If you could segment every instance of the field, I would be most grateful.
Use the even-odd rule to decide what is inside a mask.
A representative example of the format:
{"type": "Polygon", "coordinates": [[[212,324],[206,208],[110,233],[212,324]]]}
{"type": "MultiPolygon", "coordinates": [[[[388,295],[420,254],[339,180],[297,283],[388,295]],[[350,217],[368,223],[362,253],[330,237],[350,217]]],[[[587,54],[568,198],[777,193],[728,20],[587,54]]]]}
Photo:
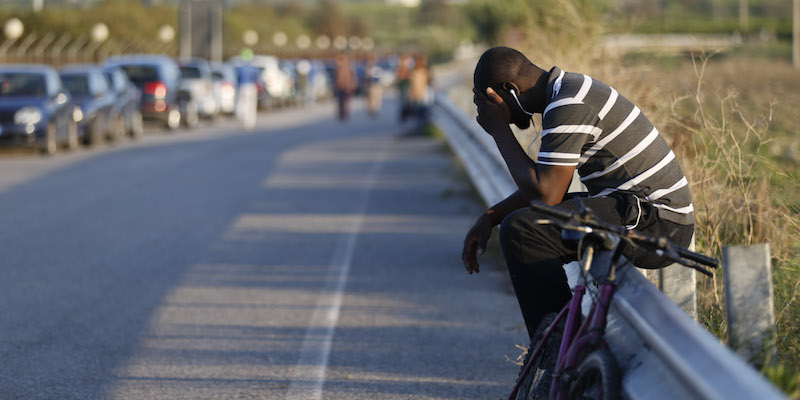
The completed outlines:
{"type": "MultiPolygon", "coordinates": [[[[653,80],[660,82],[671,98],[673,106],[667,114],[673,123],[667,125],[674,129],[686,128],[692,134],[706,136],[689,138],[692,146],[683,145],[675,150],[684,153],[688,175],[693,177],[693,195],[698,208],[698,238],[705,250],[719,254],[720,245],[771,242],[778,356],[779,366],[800,366],[800,308],[798,304],[800,277],[800,201],[798,179],[800,175],[800,148],[795,131],[799,118],[795,108],[800,100],[800,70],[794,69],[786,59],[771,59],[722,54],[708,59],[701,77],[696,74],[700,60],[694,63],[682,62],[670,68],[653,69],[653,80]],[[671,82],[667,76],[681,76],[671,82]]],[[[700,280],[698,288],[701,322],[722,339],[727,337],[722,279],[700,280]]],[[[794,381],[787,390],[797,396],[797,371],[792,371],[794,381]]],[[[681,137],[673,131],[674,141],[681,137]]]]}

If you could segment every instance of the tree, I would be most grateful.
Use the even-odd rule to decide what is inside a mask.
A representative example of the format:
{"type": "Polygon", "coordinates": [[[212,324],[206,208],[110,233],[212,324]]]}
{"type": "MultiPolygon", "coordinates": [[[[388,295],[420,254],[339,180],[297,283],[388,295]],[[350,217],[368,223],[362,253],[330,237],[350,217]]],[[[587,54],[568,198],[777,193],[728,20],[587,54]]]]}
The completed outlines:
{"type": "Polygon", "coordinates": [[[335,0],[322,0],[317,11],[312,18],[312,24],[317,34],[323,34],[332,38],[341,35],[347,35],[349,32],[349,25],[347,17],[343,13],[338,4],[335,0]]]}

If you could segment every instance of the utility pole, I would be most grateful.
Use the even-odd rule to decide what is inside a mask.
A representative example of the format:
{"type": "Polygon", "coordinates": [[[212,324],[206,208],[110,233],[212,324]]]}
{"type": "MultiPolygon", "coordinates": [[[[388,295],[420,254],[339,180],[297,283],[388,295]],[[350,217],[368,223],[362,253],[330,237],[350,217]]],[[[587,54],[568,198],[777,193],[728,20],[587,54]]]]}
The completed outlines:
{"type": "Polygon", "coordinates": [[[222,25],[223,13],[223,8],[221,0],[181,0],[179,11],[179,58],[199,57],[212,61],[222,61],[223,55],[222,25]]]}
{"type": "Polygon", "coordinates": [[[793,64],[795,68],[800,69],[800,0],[794,0],[793,3],[793,64]]]}
{"type": "Polygon", "coordinates": [[[749,31],[749,0],[739,0],[739,11],[740,29],[743,33],[749,31]]]}

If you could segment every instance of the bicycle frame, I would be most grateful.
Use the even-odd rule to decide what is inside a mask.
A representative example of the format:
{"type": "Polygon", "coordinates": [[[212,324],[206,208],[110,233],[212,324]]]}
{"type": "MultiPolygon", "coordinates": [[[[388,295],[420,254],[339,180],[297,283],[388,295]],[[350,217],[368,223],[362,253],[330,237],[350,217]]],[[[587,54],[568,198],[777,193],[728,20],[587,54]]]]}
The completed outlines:
{"type": "MultiPolygon", "coordinates": [[[[529,360],[534,360],[541,355],[544,345],[548,340],[557,325],[566,317],[566,323],[558,354],[555,371],[549,395],[550,399],[560,400],[566,398],[568,388],[566,384],[570,379],[569,375],[581,360],[581,356],[586,354],[593,348],[608,346],[602,338],[605,332],[608,311],[616,288],[615,284],[616,266],[612,259],[617,246],[615,244],[609,248],[602,248],[595,258],[595,247],[599,244],[593,243],[586,250],[584,254],[581,277],[581,282],[573,288],[573,295],[571,299],[559,313],[553,323],[548,327],[529,360]],[[599,269],[606,265],[610,267],[609,273],[600,284],[600,294],[597,301],[593,303],[586,319],[580,323],[582,301],[586,291],[586,281],[585,276],[593,267],[599,269]]],[[[514,400],[521,385],[534,363],[529,361],[519,378],[508,400],[514,400]]]]}

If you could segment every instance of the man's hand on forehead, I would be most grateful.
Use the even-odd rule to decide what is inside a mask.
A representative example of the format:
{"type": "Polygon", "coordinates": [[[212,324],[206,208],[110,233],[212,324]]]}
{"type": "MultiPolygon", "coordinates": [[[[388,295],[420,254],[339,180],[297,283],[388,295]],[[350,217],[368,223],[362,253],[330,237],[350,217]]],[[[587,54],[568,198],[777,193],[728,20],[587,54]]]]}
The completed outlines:
{"type": "Polygon", "coordinates": [[[492,135],[508,129],[511,117],[509,109],[501,96],[490,87],[483,92],[476,88],[473,88],[473,101],[477,108],[478,115],[476,119],[486,132],[492,135]]]}

